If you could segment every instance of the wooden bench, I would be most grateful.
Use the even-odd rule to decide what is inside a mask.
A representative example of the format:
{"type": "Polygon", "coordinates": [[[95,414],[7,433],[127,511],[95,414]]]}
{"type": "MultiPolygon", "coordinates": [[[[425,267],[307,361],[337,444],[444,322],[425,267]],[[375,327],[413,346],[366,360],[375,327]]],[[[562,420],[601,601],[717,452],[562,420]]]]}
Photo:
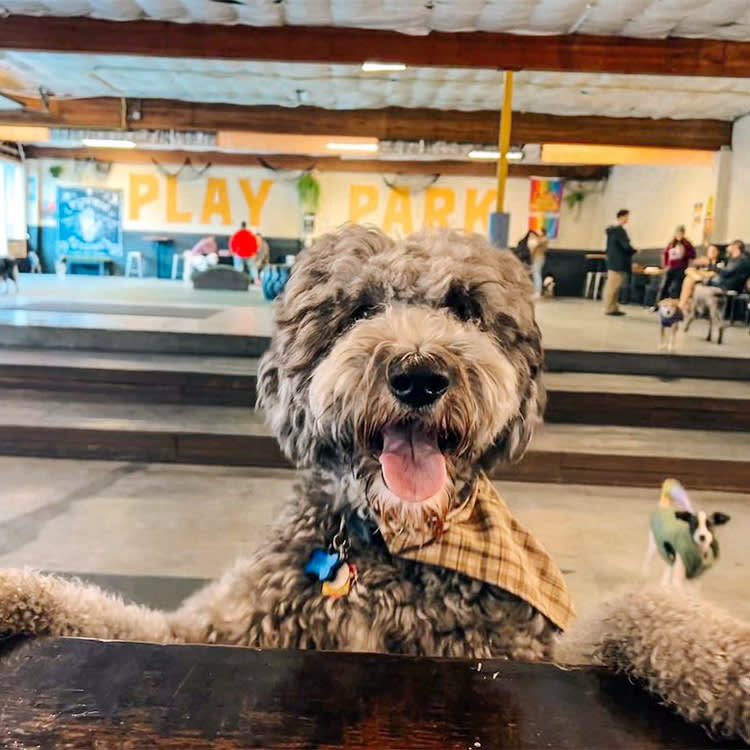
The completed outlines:
{"type": "Polygon", "coordinates": [[[486,750],[493,748],[575,748],[600,749],[706,748],[711,740],[697,727],[689,725],[625,679],[594,668],[565,671],[552,666],[487,660],[479,661],[392,657],[379,655],[260,650],[209,646],[164,646],[69,639],[52,639],[8,645],[0,656],[0,746],[24,748],[210,748],[396,748],[486,750]]]}

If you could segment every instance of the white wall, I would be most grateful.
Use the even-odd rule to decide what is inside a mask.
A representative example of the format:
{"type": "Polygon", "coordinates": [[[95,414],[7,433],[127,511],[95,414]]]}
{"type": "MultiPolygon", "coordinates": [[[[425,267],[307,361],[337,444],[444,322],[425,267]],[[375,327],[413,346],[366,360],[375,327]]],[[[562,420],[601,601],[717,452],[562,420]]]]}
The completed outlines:
{"type": "MultiPolygon", "coordinates": [[[[247,193],[255,206],[259,229],[268,236],[299,236],[301,218],[296,195],[295,173],[276,173],[260,168],[213,167],[199,179],[180,179],[170,188],[166,177],[152,165],[114,164],[108,175],[98,175],[92,166],[77,165],[71,161],[29,161],[29,170],[39,176],[43,225],[55,225],[55,192],[58,184],[94,185],[124,190],[123,226],[127,230],[154,232],[229,233],[244,219],[254,223],[247,193]],[[54,164],[64,167],[60,179],[53,179],[48,169],[54,164]]],[[[563,202],[559,236],[551,247],[590,249],[604,248],[604,228],[613,221],[616,211],[623,206],[632,210],[628,230],[636,247],[659,247],[667,243],[677,223],[684,223],[692,240],[700,243],[703,226],[693,225],[693,204],[702,203],[704,208],[716,185],[715,170],[710,167],[638,166],[615,166],[607,183],[583,183],[587,194],[581,206],[571,209],[563,202]]],[[[453,207],[444,215],[449,225],[486,233],[486,211],[472,217],[471,205],[494,211],[494,182],[493,178],[441,177],[429,191],[415,190],[406,198],[388,189],[381,175],[371,173],[320,172],[321,201],[316,230],[321,233],[353,218],[383,226],[395,236],[424,226],[427,202],[439,209],[447,199],[453,207]],[[357,213],[357,203],[373,209],[357,213]]],[[[511,213],[510,239],[514,244],[526,231],[528,219],[529,179],[511,178],[507,185],[506,210],[511,213]]],[[[746,183],[750,183],[750,131],[748,137],[746,183]]],[[[750,227],[750,214],[741,218],[750,227]]],[[[40,213],[31,206],[30,217],[40,213]]]]}
{"type": "Polygon", "coordinates": [[[715,172],[713,167],[691,166],[645,166],[628,165],[614,167],[606,185],[601,206],[600,245],[604,242],[604,227],[614,222],[616,213],[622,207],[632,211],[627,229],[633,245],[638,248],[652,248],[667,245],[677,224],[685,224],[688,238],[696,245],[702,241],[703,221],[708,200],[715,190],[715,172]],[[703,205],[699,223],[694,221],[694,206],[699,203],[703,205]]]}
{"type": "Polygon", "coordinates": [[[726,237],[720,238],[729,241],[736,238],[742,239],[746,242],[750,240],[750,211],[748,207],[748,196],[750,192],[750,116],[746,116],[735,121],[732,133],[732,147],[731,168],[729,180],[729,206],[726,237]]]}

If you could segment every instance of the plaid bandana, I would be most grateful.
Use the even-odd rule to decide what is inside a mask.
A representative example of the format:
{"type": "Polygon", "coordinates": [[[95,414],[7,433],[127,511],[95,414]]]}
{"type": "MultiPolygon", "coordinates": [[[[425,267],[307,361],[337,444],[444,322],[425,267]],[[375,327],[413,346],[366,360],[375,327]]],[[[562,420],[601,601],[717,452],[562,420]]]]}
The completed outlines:
{"type": "Polygon", "coordinates": [[[516,521],[488,477],[482,472],[464,503],[449,514],[439,534],[418,546],[392,532],[384,532],[383,537],[391,554],[404,558],[450,569],[509,591],[534,607],[563,631],[576,615],[561,572],[540,543],[516,521]]]}

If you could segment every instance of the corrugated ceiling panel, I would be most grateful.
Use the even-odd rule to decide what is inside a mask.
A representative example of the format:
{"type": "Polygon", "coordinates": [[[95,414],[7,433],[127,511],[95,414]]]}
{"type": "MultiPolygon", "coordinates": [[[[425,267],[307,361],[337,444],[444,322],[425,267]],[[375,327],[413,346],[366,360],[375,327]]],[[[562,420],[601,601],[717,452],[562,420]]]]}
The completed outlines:
{"type": "MultiPolygon", "coordinates": [[[[377,108],[393,106],[472,110],[498,108],[502,99],[501,75],[495,70],[414,67],[398,73],[364,74],[357,65],[304,64],[46,53],[6,52],[0,58],[0,87],[11,93],[34,95],[41,84],[58,96],[80,97],[123,96],[130,98],[161,98],[254,105],[296,106],[301,104],[330,108],[377,108]]],[[[696,78],[522,71],[515,76],[514,110],[555,114],[732,119],[750,112],[750,79],[696,78]]]]}

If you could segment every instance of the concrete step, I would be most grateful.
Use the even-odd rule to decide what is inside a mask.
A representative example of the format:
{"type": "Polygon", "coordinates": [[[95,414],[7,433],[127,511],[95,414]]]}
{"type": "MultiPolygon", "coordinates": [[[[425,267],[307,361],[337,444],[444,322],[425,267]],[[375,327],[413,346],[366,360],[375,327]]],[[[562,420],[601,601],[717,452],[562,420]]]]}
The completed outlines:
{"type": "Polygon", "coordinates": [[[544,379],[548,394],[548,407],[544,418],[551,423],[576,423],[596,425],[647,426],[681,429],[695,429],[725,431],[750,431],[750,380],[740,381],[729,380],[713,383],[694,378],[663,378],[634,375],[597,374],[576,372],[547,372],[544,379]]]}
{"type": "Polygon", "coordinates": [[[254,403],[258,359],[248,357],[229,357],[142,353],[31,349],[0,349],[0,389],[23,389],[37,392],[40,398],[68,393],[74,399],[105,397],[114,401],[123,400],[127,401],[193,404],[249,406],[254,403]]]}
{"type": "MultiPolygon", "coordinates": [[[[78,400],[105,397],[113,401],[129,401],[247,407],[255,402],[258,359],[230,357],[146,354],[0,348],[0,388],[34,390],[40,399],[65,393],[78,400]]],[[[556,423],[606,424],[728,431],[750,430],[750,381],[725,381],[715,385],[693,378],[660,378],[647,376],[599,374],[572,372],[548,372],[545,377],[548,394],[547,422],[556,423]]]]}
{"type": "MultiPolygon", "coordinates": [[[[274,468],[288,465],[258,413],[233,407],[127,403],[107,401],[74,401],[66,397],[37,398],[34,392],[5,390],[0,411],[0,454],[12,455],[251,466],[274,468]]],[[[526,458],[519,465],[501,468],[496,476],[530,481],[639,486],[657,485],[665,476],[677,476],[696,488],[743,491],[750,485],[750,433],[724,433],[706,430],[680,430],[652,427],[603,426],[579,424],[549,424],[539,431],[526,458]]]]}

